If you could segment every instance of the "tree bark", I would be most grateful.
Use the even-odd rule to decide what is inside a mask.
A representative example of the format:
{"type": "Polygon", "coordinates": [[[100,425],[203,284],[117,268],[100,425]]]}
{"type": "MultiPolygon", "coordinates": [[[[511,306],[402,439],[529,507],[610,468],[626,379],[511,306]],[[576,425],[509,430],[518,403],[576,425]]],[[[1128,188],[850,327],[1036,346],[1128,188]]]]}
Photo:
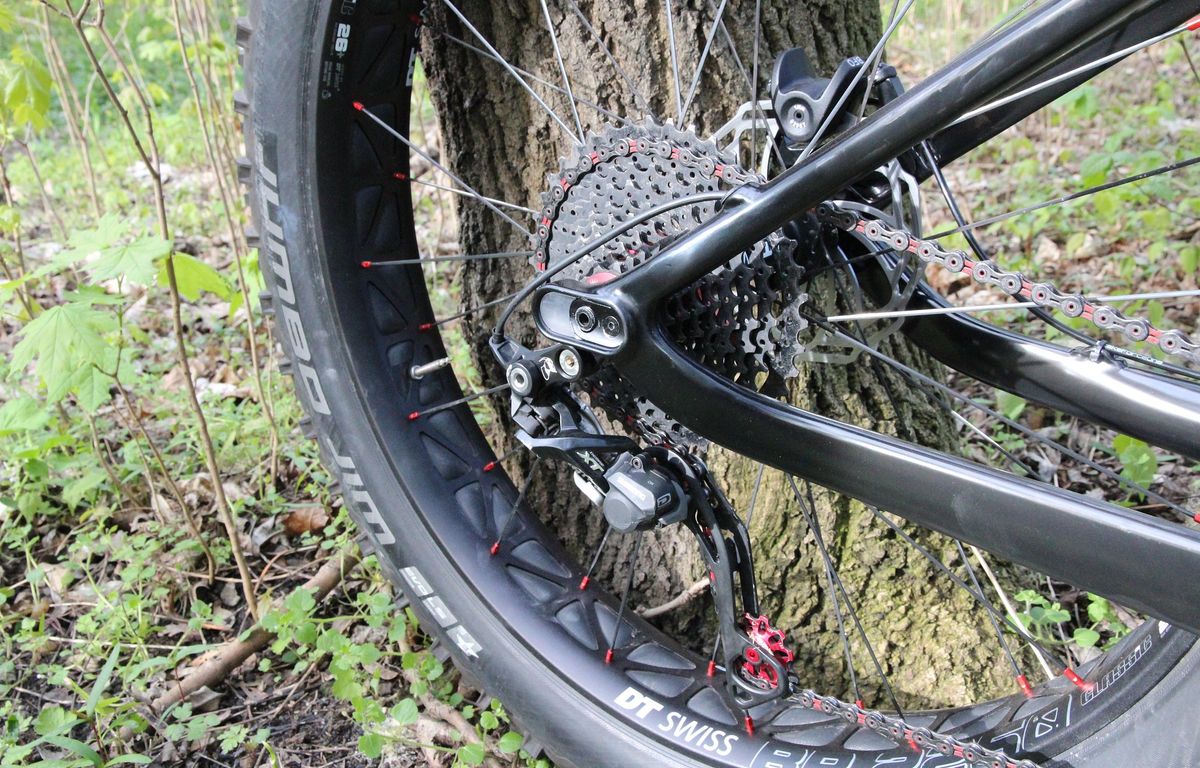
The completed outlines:
{"type": "MultiPolygon", "coordinates": [[[[988,620],[966,596],[854,502],[816,490],[817,514],[836,567],[891,681],[906,706],[972,701],[1012,685],[988,620]]],[[[550,188],[547,176],[569,152],[571,138],[501,66],[447,39],[444,32],[484,48],[441,3],[432,5],[421,53],[440,123],[442,159],[485,195],[540,210],[540,193],[550,188]]],[[[798,653],[797,668],[805,684],[837,695],[853,695],[821,556],[785,476],[768,469],[758,493],[751,529],[764,611],[788,634],[798,653]]],[[[642,119],[646,109],[624,78],[632,79],[656,115],[670,116],[677,109],[664,0],[575,0],[624,72],[618,73],[595,38],[572,11],[570,0],[547,2],[575,95],[631,119],[642,119]]],[[[810,365],[791,384],[791,402],[819,413],[936,446],[951,444],[954,432],[944,413],[894,373],[863,360],[848,366],[810,365]]],[[[760,98],[764,98],[776,54],[802,46],[822,73],[829,73],[848,55],[866,56],[881,32],[878,0],[761,0],[762,35],[758,74],[760,98]]],[[[463,0],[455,4],[508,62],[551,83],[562,83],[539,0],[463,0]]],[[[657,606],[685,592],[703,572],[695,545],[686,531],[678,527],[647,534],[636,570],[633,606],[657,606]]],[[[561,467],[542,466],[527,496],[582,560],[589,560],[606,526],[601,515],[584,500],[561,467]]],[[[701,137],[719,128],[752,93],[722,31],[718,29],[687,120],[701,137]]],[[[474,200],[459,198],[457,213],[463,254],[521,250],[529,244],[510,224],[474,200]]],[[[675,0],[672,20],[684,100],[720,0],[675,0]]],[[[527,263],[488,261],[465,264],[460,276],[463,308],[474,307],[516,290],[535,274],[527,263]]],[[[711,600],[704,594],[654,621],[699,649],[712,639],[711,600]]],[[[741,514],[746,514],[759,467],[714,447],[707,459],[741,514]]],[[[723,19],[746,74],[753,68],[755,2],[730,0],[723,19]]],[[[488,384],[503,380],[486,345],[494,313],[469,316],[463,329],[488,384]]],[[[634,537],[613,535],[594,577],[619,588],[628,572],[634,537]]],[[[862,640],[851,632],[854,664],[867,701],[878,701],[879,683],[862,640]]],[[[536,93],[574,130],[574,120],[565,96],[534,82],[536,93]]],[[[933,364],[896,339],[884,342],[888,353],[926,370],[933,364]]],[[[578,114],[586,132],[602,130],[605,116],[582,104],[578,114]]],[[[529,321],[522,317],[509,332],[535,349],[539,342],[529,321]]],[[[953,543],[931,535],[920,537],[948,562],[955,561],[953,543]]],[[[497,403],[497,440],[503,440],[505,400],[497,403]]]]}

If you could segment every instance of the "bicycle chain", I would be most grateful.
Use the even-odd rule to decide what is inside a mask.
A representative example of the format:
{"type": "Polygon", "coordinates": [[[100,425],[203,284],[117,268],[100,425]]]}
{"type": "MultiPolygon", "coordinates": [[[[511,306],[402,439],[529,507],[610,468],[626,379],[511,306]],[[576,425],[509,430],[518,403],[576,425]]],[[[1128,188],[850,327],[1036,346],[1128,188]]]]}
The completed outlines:
{"type": "Polygon", "coordinates": [[[851,724],[857,724],[899,744],[907,744],[919,751],[929,751],[961,759],[966,768],[1039,768],[1030,760],[1014,760],[1002,751],[988,749],[975,742],[965,742],[946,735],[938,734],[926,728],[914,728],[901,719],[841,701],[831,696],[823,696],[810,690],[804,690],[793,701],[798,700],[799,705],[810,710],[839,717],[851,724]]]}
{"type": "Polygon", "coordinates": [[[991,260],[974,260],[963,250],[945,250],[932,241],[919,239],[904,231],[891,228],[877,220],[867,220],[857,213],[829,203],[818,206],[818,216],[845,231],[859,233],[873,242],[885,245],[893,250],[912,253],[924,263],[936,265],[956,274],[966,271],[976,283],[995,286],[1010,296],[1024,299],[1037,306],[1055,309],[1070,317],[1082,317],[1101,329],[1118,331],[1131,340],[1155,345],[1166,354],[1200,362],[1200,346],[1180,330],[1160,330],[1144,318],[1129,318],[1114,308],[1091,301],[1082,295],[1063,292],[1050,283],[1032,281],[1019,272],[1002,270],[991,260]]]}

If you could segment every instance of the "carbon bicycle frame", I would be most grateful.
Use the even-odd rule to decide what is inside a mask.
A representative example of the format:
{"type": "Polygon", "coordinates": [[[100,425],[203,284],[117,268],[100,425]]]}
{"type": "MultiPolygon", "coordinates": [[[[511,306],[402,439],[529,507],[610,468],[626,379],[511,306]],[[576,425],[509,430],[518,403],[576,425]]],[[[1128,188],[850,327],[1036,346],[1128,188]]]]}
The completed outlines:
{"type": "MultiPolygon", "coordinates": [[[[803,411],[733,384],[692,361],[671,342],[657,321],[660,302],[884,164],[927,139],[941,165],[953,160],[1092,75],[1080,76],[952,127],[955,117],[998,97],[1174,28],[1200,13],[1196,0],[1060,0],[972,47],[948,66],[763,187],[736,190],[718,215],[637,269],[589,294],[592,300],[616,313],[624,324],[624,340],[611,356],[621,374],[640,392],[691,429],[746,456],[860,500],[1190,630],[1200,634],[1200,534],[1187,528],[803,411]]],[[[942,316],[908,323],[905,332],[951,367],[1040,402],[1147,439],[1188,456],[1200,456],[1200,388],[1008,333],[975,321],[942,316]]],[[[919,301],[938,301],[926,293],[919,301]]]]}

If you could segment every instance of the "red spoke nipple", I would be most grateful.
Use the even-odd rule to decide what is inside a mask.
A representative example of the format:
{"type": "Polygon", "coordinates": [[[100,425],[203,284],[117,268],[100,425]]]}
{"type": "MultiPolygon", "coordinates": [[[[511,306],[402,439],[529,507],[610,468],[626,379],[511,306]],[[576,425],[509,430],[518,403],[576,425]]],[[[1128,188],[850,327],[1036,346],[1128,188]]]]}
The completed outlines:
{"type": "Polygon", "coordinates": [[[865,709],[865,705],[863,700],[861,699],[856,699],[855,704],[859,709],[865,709]]]}
{"type": "Polygon", "coordinates": [[[498,552],[501,544],[500,540],[496,540],[491,546],[489,552],[490,550],[490,555],[495,556],[498,552]]]}
{"type": "Polygon", "coordinates": [[[1190,19],[1187,23],[1187,29],[1190,31],[1195,31],[1200,30],[1200,14],[1190,19]]]}
{"type": "Polygon", "coordinates": [[[1094,684],[1086,681],[1075,671],[1069,667],[1064,670],[1063,675],[1078,688],[1085,691],[1089,691],[1094,688],[1094,684]]]}
{"type": "Polygon", "coordinates": [[[362,268],[369,268],[372,266],[372,262],[368,260],[365,260],[359,263],[362,268]]]}
{"type": "Polygon", "coordinates": [[[1028,698],[1034,698],[1034,691],[1027,677],[1023,673],[1017,677],[1016,680],[1023,694],[1028,698]]]}
{"type": "Polygon", "coordinates": [[[484,465],[482,469],[485,472],[491,472],[497,466],[497,462],[493,460],[484,465]]]}
{"type": "Polygon", "coordinates": [[[364,111],[365,108],[362,102],[355,101],[353,104],[354,109],[358,111],[364,111]]]}
{"type": "Polygon", "coordinates": [[[585,590],[588,585],[590,581],[590,577],[585,575],[581,579],[579,583],[579,590],[585,590]]]}
{"type": "Polygon", "coordinates": [[[408,177],[406,173],[401,172],[397,172],[393,174],[394,178],[401,181],[405,181],[408,177]]]}
{"type": "Polygon", "coordinates": [[[754,722],[752,718],[747,714],[744,719],[745,728],[749,736],[753,736],[755,732],[754,722]]]}
{"type": "Polygon", "coordinates": [[[420,418],[421,414],[420,411],[414,411],[409,413],[407,417],[409,421],[414,421],[420,418]]]}
{"type": "Polygon", "coordinates": [[[418,330],[422,332],[427,332],[433,328],[433,323],[427,323],[423,323],[418,326],[418,330]]]}
{"type": "Polygon", "coordinates": [[[711,678],[715,676],[716,668],[715,660],[709,660],[707,668],[707,677],[711,678]]]}
{"type": "Polygon", "coordinates": [[[614,653],[612,648],[610,648],[606,651],[605,658],[605,664],[611,664],[613,657],[614,653]]]}
{"type": "Polygon", "coordinates": [[[1195,522],[1200,523],[1200,513],[1196,513],[1193,517],[1193,518],[1195,522]]]}

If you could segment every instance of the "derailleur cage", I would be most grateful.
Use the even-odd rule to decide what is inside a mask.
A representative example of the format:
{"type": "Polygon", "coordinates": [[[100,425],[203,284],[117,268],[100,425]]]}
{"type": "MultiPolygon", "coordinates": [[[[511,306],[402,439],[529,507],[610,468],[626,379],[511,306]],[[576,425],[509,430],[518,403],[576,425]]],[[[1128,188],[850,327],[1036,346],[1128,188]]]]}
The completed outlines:
{"type": "Polygon", "coordinates": [[[768,642],[757,594],[750,540],[746,527],[699,456],[666,446],[641,447],[629,437],[605,434],[592,411],[572,393],[570,386],[592,363],[590,356],[561,343],[542,350],[530,350],[508,338],[493,339],[492,349],[507,372],[511,388],[510,413],[517,426],[516,438],[537,456],[564,461],[576,471],[576,484],[602,511],[608,523],[623,533],[682,523],[695,535],[710,579],[729,691],[737,703],[746,708],[790,695],[793,688],[787,665],[793,655],[782,646],[781,633],[778,642],[768,642]],[[575,353],[579,365],[560,365],[563,354],[575,353]]]}

